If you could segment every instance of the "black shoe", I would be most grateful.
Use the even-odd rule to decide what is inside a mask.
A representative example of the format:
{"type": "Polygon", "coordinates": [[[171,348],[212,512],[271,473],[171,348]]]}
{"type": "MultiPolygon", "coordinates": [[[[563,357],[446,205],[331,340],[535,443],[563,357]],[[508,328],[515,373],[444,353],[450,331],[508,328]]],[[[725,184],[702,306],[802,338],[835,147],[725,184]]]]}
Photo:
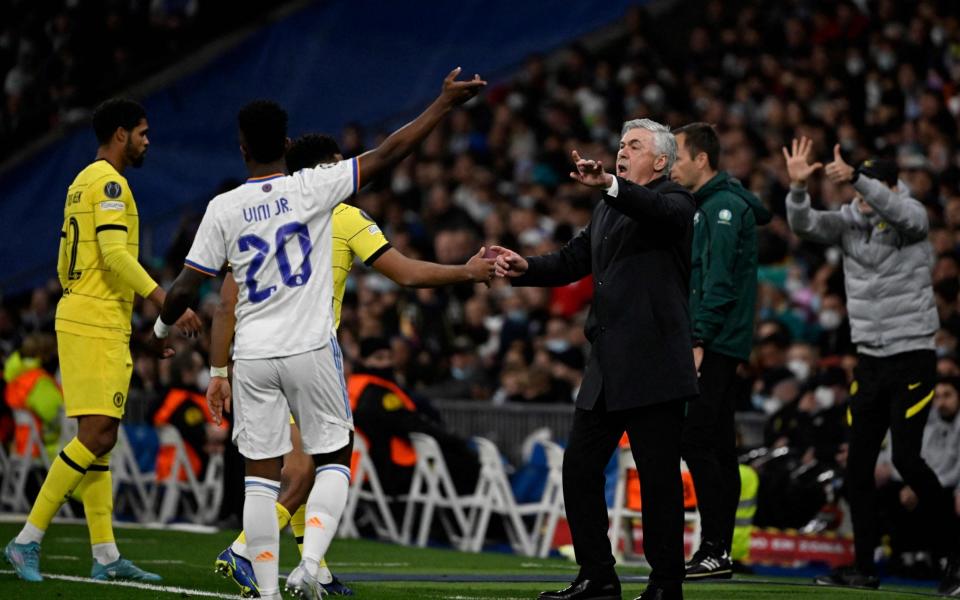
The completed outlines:
{"type": "Polygon", "coordinates": [[[864,574],[853,568],[848,567],[837,569],[828,574],[818,576],[814,578],[814,582],[819,585],[826,585],[852,587],[876,589],[879,588],[879,580],[877,576],[864,574]]]}
{"type": "Polygon", "coordinates": [[[584,578],[575,580],[569,587],[562,590],[550,592],[542,592],[539,596],[539,600],[622,600],[621,585],[618,580],[610,580],[598,581],[584,578]]]}
{"type": "Polygon", "coordinates": [[[634,600],[683,600],[682,588],[678,587],[678,589],[672,591],[655,584],[649,584],[648,586],[641,596],[638,597],[634,600]]]}
{"type": "Polygon", "coordinates": [[[942,580],[938,588],[938,593],[944,596],[951,597],[960,597],[960,557],[954,557],[948,563],[946,571],[942,580]]]}
{"type": "Polygon", "coordinates": [[[689,562],[685,564],[686,579],[730,579],[733,575],[733,565],[728,553],[720,545],[706,543],[697,551],[689,562]]]}

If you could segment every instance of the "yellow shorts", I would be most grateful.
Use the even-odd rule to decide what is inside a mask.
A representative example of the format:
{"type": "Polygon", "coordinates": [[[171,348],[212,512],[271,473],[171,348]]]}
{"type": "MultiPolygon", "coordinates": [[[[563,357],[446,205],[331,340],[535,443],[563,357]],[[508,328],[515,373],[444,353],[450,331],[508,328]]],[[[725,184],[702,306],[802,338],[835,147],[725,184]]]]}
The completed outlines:
{"type": "Polygon", "coordinates": [[[87,415],[103,415],[121,419],[124,413],[132,368],[132,360],[128,341],[94,338],[57,331],[58,350],[66,413],[68,417],[87,415]]]}

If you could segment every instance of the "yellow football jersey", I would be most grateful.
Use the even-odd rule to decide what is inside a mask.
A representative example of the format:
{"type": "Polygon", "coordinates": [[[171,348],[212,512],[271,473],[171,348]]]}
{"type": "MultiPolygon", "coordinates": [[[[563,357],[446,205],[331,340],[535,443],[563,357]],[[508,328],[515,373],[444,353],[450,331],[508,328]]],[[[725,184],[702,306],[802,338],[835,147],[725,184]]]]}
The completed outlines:
{"type": "Polygon", "coordinates": [[[340,204],[334,209],[333,222],[332,266],[333,272],[333,303],[335,322],[335,327],[339,328],[343,297],[345,292],[346,280],[356,255],[368,266],[390,248],[390,244],[376,223],[360,209],[347,204],[340,204]]]}
{"type": "Polygon", "coordinates": [[[156,284],[136,261],[139,248],[139,221],[137,207],[126,179],[106,160],[97,160],[81,171],[68,189],[65,206],[57,273],[64,291],[57,308],[55,329],[83,336],[127,340],[131,330],[131,314],[135,293],[146,296],[156,288],[156,284]],[[129,258],[122,255],[118,261],[111,253],[119,240],[121,248],[124,240],[129,258]],[[107,261],[103,250],[112,242],[107,261]]]}

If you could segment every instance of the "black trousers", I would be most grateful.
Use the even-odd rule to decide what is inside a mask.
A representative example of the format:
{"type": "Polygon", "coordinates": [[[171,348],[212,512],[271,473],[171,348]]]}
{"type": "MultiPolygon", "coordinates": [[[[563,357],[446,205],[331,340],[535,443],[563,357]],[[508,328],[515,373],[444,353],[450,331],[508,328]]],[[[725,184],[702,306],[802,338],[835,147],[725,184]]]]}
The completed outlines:
{"type": "Polygon", "coordinates": [[[705,351],[700,373],[701,396],[689,403],[682,433],[681,453],[693,478],[702,525],[702,540],[730,552],[741,485],[736,449],[735,413],[736,401],[735,378],[739,359],[721,354],[705,351]]]}
{"type": "Polygon", "coordinates": [[[936,384],[936,357],[934,351],[915,351],[882,358],[860,355],[851,389],[849,421],[851,426],[848,462],[848,496],[851,506],[857,569],[865,573],[875,573],[874,551],[880,541],[877,523],[877,492],[874,473],[876,461],[887,430],[891,432],[893,462],[903,479],[917,494],[919,501],[917,509],[929,512],[937,524],[937,530],[928,532],[928,537],[935,545],[934,551],[944,555],[954,555],[960,546],[960,523],[953,507],[953,496],[941,486],[937,477],[921,457],[922,439],[936,384]]]}
{"type": "Polygon", "coordinates": [[[684,576],[683,529],[684,525],[682,484],[680,472],[680,442],[685,400],[676,400],[640,408],[607,412],[602,393],[593,410],[576,410],[563,465],[563,489],[567,516],[581,577],[601,580],[615,578],[614,560],[608,535],[608,515],[604,492],[605,481],[604,470],[624,431],[628,434],[639,475],[643,510],[644,550],[652,569],[650,580],[669,589],[679,590],[684,576]]]}

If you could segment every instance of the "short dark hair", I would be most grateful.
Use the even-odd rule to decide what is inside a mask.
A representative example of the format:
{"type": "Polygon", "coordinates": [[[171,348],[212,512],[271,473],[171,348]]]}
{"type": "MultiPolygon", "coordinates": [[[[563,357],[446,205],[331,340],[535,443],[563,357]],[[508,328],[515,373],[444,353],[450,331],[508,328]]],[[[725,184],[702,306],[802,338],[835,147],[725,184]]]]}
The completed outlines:
{"type": "Polygon", "coordinates": [[[269,163],[283,158],[286,148],[288,115],[285,110],[278,104],[271,100],[255,100],[242,107],[238,114],[239,129],[243,135],[247,152],[252,159],[259,163],[269,163]]]}
{"type": "Polygon", "coordinates": [[[342,154],[338,144],[331,136],[319,134],[306,134],[293,141],[287,151],[285,157],[288,173],[293,173],[305,168],[311,168],[321,163],[334,162],[336,155],[342,154]]]}
{"type": "Polygon", "coordinates": [[[712,125],[702,122],[694,122],[674,130],[674,135],[685,134],[685,145],[692,160],[699,152],[704,152],[707,156],[710,169],[717,170],[719,166],[720,150],[720,143],[718,134],[712,125]]]}
{"type": "Polygon", "coordinates": [[[146,112],[142,105],[135,101],[125,98],[112,98],[103,102],[94,109],[92,120],[93,128],[98,142],[101,146],[107,144],[117,129],[121,127],[129,132],[136,127],[142,119],[146,119],[146,112]]]}

